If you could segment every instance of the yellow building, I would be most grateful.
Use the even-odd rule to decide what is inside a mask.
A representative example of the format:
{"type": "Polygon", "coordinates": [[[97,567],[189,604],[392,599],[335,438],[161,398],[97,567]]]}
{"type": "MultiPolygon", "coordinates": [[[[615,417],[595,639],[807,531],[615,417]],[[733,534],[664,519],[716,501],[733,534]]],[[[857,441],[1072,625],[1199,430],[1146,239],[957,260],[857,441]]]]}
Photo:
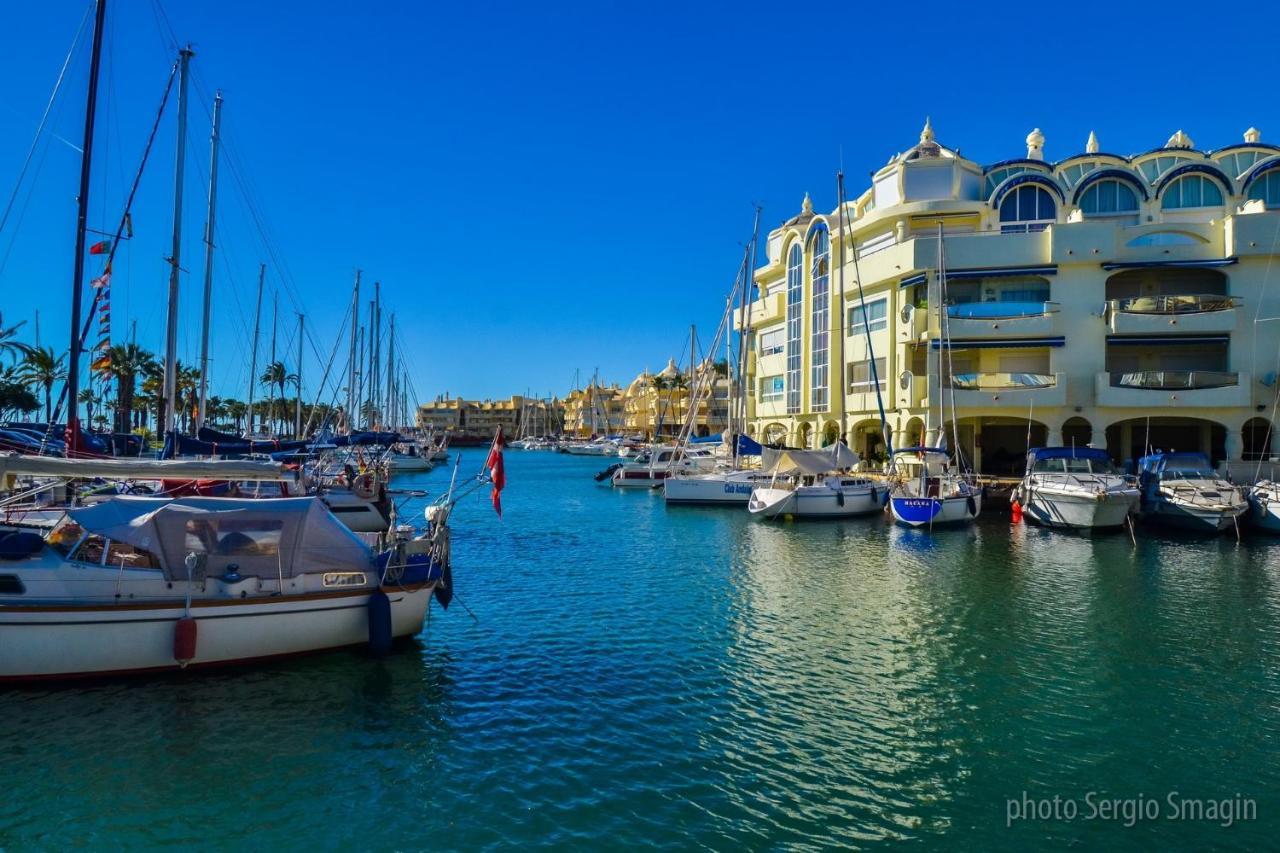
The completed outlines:
{"type": "Polygon", "coordinates": [[[538,429],[540,434],[558,434],[563,422],[563,407],[557,399],[546,400],[516,395],[504,400],[471,400],[443,397],[418,407],[417,422],[419,429],[483,438],[491,437],[500,425],[509,438],[521,435],[526,422],[530,429],[538,429]]]}
{"type": "Polygon", "coordinates": [[[722,431],[727,423],[730,386],[723,363],[719,368],[709,360],[703,362],[696,372],[698,382],[691,382],[688,373],[682,373],[671,359],[663,370],[656,374],[641,372],[624,392],[624,423],[627,434],[652,438],[662,436],[674,437],[680,433],[688,417],[695,390],[701,388],[694,423],[694,434],[703,436],[722,431]]]}
{"type": "Polygon", "coordinates": [[[927,122],[918,143],[874,173],[870,187],[829,214],[816,213],[807,195],[800,212],[767,235],[767,262],[754,273],[758,294],[749,312],[749,430],[761,440],[811,448],[844,436],[855,450],[874,459],[883,446],[874,384],[878,382],[894,447],[956,443],[979,471],[991,474],[1021,473],[1026,446],[1074,444],[1106,447],[1118,462],[1133,459],[1150,449],[1202,450],[1216,462],[1268,456],[1280,326],[1253,318],[1280,316],[1280,294],[1268,291],[1280,232],[1280,147],[1264,143],[1252,127],[1240,143],[1202,152],[1182,130],[1154,150],[1133,157],[1105,153],[1091,133],[1083,151],[1052,163],[1045,159],[1045,137],[1037,130],[1028,135],[1026,156],[983,167],[938,142],[927,122]],[[941,416],[943,395],[958,417],[955,431],[941,416]]]}
{"type": "Polygon", "coordinates": [[[563,421],[565,433],[582,437],[606,434],[621,431],[624,427],[624,392],[616,385],[606,387],[592,383],[585,388],[572,390],[563,400],[563,421]]]}

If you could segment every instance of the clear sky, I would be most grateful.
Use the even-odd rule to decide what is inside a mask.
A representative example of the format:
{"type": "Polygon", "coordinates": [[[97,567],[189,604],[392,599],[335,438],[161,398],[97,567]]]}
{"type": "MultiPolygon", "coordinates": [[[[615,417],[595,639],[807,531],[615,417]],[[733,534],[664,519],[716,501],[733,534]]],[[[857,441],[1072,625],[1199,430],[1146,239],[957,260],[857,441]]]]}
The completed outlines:
{"type": "MultiPolygon", "coordinates": [[[[1050,160],[1079,153],[1091,129],[1108,152],[1135,153],[1157,147],[1181,127],[1204,149],[1236,143],[1249,125],[1280,141],[1273,58],[1250,37],[1245,17],[1171,3],[1112,12],[1069,5],[844,4],[530,3],[373,3],[111,0],[91,217],[94,228],[114,227],[176,51],[172,33],[195,46],[182,255],[181,359],[197,361],[211,93],[225,90],[224,134],[237,169],[222,165],[215,278],[213,393],[245,398],[257,265],[269,263],[263,348],[269,347],[271,292],[280,291],[279,349],[293,353],[295,311],[303,310],[314,336],[303,365],[312,391],[339,333],[357,266],[366,286],[381,280],[385,307],[394,312],[418,398],[567,392],[577,369],[625,384],[643,367],[658,369],[685,344],[690,322],[711,333],[749,236],[754,202],[764,205],[764,232],[795,213],[806,190],[820,210],[835,207],[835,172],[842,156],[852,197],[866,187],[868,173],[914,142],[928,114],[940,141],[983,163],[1024,155],[1026,133],[1040,126],[1050,160]]],[[[0,308],[7,324],[39,314],[41,341],[66,347],[88,40],[87,28],[0,241],[0,308]]],[[[89,0],[47,0],[8,8],[0,44],[0,203],[6,202],[89,0]]],[[[161,350],[174,184],[174,110],[170,105],[133,211],[135,235],[117,258],[113,320],[118,340],[135,320],[140,343],[161,350]]]]}

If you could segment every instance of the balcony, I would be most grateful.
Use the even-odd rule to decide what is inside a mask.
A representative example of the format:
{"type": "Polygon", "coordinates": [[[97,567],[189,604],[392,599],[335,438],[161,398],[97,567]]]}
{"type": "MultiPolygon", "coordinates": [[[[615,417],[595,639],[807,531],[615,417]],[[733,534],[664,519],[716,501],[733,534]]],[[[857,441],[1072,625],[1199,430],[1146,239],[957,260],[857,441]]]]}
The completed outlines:
{"type": "Polygon", "coordinates": [[[1057,333],[1059,306],[1056,302],[975,302],[952,305],[947,307],[948,330],[952,338],[1044,337],[1057,333]]]}
{"type": "Polygon", "coordinates": [[[1147,371],[1143,372],[1103,372],[1096,375],[1095,385],[1096,401],[1098,406],[1135,407],[1197,407],[1248,406],[1251,401],[1249,374],[1223,371],[1147,371]]]}
{"type": "Polygon", "coordinates": [[[1144,334],[1178,332],[1197,333],[1230,332],[1236,329],[1236,309],[1241,301],[1235,297],[1206,294],[1150,296],[1111,300],[1107,302],[1107,314],[1110,331],[1119,334],[1144,334]]]}
{"type": "Polygon", "coordinates": [[[1014,373],[975,373],[955,375],[952,380],[948,397],[953,393],[956,407],[998,407],[1025,408],[1030,405],[1041,406],[1063,406],[1066,401],[1064,374],[1014,373]]]}

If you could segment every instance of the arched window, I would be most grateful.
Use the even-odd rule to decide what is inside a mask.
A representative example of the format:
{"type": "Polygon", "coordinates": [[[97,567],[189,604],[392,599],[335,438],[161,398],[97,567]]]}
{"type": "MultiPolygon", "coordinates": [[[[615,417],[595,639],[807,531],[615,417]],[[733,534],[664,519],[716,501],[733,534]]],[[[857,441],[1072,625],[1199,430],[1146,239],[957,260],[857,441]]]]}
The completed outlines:
{"type": "Polygon", "coordinates": [[[1190,174],[1178,178],[1166,189],[1162,196],[1162,209],[1175,209],[1220,206],[1224,203],[1221,189],[1216,182],[1202,175],[1190,174]]]}
{"type": "Polygon", "coordinates": [[[1091,216],[1101,216],[1131,214],[1138,213],[1138,198],[1132,187],[1120,180],[1100,180],[1087,188],[1080,199],[1080,207],[1084,214],[1091,216]]]}
{"type": "Polygon", "coordinates": [[[791,245],[788,257],[787,272],[786,322],[787,330],[787,368],[786,373],[787,413],[799,413],[801,404],[801,375],[802,353],[801,349],[803,282],[803,251],[798,241],[791,245]]]}
{"type": "Polygon", "coordinates": [[[1053,197],[1045,188],[1031,184],[1027,184],[1019,187],[1008,193],[1000,204],[999,215],[1002,232],[1042,231],[1056,219],[1056,207],[1053,197]]]}
{"type": "Polygon", "coordinates": [[[1252,200],[1261,200],[1269,208],[1280,208],[1280,167],[1266,172],[1256,177],[1250,185],[1247,197],[1252,200]]]}
{"type": "Polygon", "coordinates": [[[829,286],[830,260],[829,234],[826,225],[819,223],[814,229],[810,239],[811,281],[811,411],[826,411],[828,407],[829,365],[828,351],[829,337],[830,290],[829,286]]]}

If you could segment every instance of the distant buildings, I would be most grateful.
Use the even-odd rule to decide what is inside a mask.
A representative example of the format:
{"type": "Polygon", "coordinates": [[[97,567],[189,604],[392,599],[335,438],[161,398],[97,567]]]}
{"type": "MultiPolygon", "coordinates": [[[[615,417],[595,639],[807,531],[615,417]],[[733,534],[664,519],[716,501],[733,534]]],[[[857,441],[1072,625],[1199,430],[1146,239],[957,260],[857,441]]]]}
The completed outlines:
{"type": "Polygon", "coordinates": [[[515,437],[526,433],[539,435],[558,434],[563,430],[564,406],[555,397],[548,400],[516,395],[504,400],[467,400],[455,397],[442,396],[431,402],[418,406],[417,421],[418,429],[450,434],[459,439],[489,440],[500,425],[508,437],[515,437]]]}

